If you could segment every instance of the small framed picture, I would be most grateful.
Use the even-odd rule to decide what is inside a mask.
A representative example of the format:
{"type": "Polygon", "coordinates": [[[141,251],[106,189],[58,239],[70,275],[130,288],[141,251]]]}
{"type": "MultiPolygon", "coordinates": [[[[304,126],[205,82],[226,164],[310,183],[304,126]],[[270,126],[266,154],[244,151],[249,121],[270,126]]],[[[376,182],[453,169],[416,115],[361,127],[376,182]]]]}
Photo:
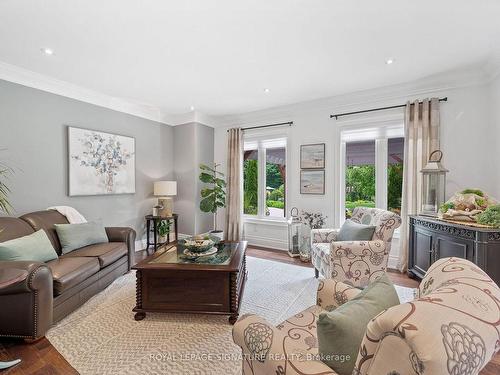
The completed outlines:
{"type": "Polygon", "coordinates": [[[301,145],[300,160],[300,169],[325,169],[325,143],[321,143],[319,144],[315,144],[301,145]]]}
{"type": "Polygon", "coordinates": [[[300,170],[300,194],[310,194],[325,195],[325,170],[300,170]]]}

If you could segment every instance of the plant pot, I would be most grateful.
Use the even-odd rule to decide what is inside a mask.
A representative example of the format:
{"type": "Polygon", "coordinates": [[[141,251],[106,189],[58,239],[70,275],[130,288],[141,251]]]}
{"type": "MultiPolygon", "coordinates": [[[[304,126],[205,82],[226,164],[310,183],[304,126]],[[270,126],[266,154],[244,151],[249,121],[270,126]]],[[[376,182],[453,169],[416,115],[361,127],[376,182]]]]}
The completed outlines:
{"type": "Polygon", "coordinates": [[[211,235],[220,239],[221,241],[224,240],[224,232],[221,230],[212,230],[214,231],[210,231],[210,235],[211,235]]]}

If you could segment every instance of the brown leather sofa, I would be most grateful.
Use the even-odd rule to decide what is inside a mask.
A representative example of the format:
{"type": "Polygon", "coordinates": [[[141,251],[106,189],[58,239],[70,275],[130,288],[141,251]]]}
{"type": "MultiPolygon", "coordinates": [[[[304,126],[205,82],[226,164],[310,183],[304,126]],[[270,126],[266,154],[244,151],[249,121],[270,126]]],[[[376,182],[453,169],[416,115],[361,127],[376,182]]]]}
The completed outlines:
{"type": "Polygon", "coordinates": [[[46,232],[54,248],[59,255],[58,259],[43,263],[32,261],[0,261],[0,269],[17,268],[28,271],[28,276],[24,281],[0,290],[0,336],[18,337],[28,339],[42,338],[53,323],[59,321],[84,303],[91,297],[109,285],[118,277],[128,272],[133,264],[135,248],[135,230],[124,227],[107,227],[106,232],[110,242],[86,246],[63,255],[54,224],[68,224],[67,218],[53,209],[25,214],[19,218],[0,217],[0,242],[28,235],[42,228],[46,232]]]}

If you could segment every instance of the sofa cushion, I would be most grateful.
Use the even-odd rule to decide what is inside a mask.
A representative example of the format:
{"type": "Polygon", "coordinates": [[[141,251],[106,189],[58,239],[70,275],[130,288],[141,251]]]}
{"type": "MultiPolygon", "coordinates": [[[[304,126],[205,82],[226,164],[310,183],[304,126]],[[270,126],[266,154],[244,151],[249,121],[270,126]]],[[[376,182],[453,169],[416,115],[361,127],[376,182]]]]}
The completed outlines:
{"type": "Polygon", "coordinates": [[[100,270],[98,258],[89,257],[70,257],[66,258],[60,258],[47,263],[48,267],[51,269],[53,277],[54,295],[60,295],[65,291],[82,282],[99,271],[100,270]]]}
{"type": "Polygon", "coordinates": [[[375,226],[366,225],[355,222],[351,220],[346,220],[340,229],[336,239],[336,241],[368,241],[372,239],[375,230],[375,226]]]}
{"type": "Polygon", "coordinates": [[[317,323],[317,331],[320,356],[324,362],[340,375],[352,375],[358,352],[368,324],[372,319],[384,310],[399,304],[399,298],[393,285],[385,273],[381,277],[369,285],[360,293],[351,300],[331,311],[320,314],[317,323]]]}
{"type": "Polygon", "coordinates": [[[101,268],[105,267],[111,264],[122,257],[127,255],[127,247],[125,243],[121,242],[109,242],[107,243],[103,243],[90,245],[70,252],[62,256],[61,258],[82,257],[96,257],[99,261],[101,268]]]}
{"type": "Polygon", "coordinates": [[[0,243],[0,260],[5,261],[32,261],[45,262],[59,258],[44,230],[39,230],[37,232],[0,243]]]}
{"type": "Polygon", "coordinates": [[[26,222],[36,231],[41,229],[45,230],[54,248],[59,255],[61,255],[61,246],[57,234],[55,230],[55,224],[68,224],[66,217],[55,210],[47,210],[43,211],[39,211],[26,214],[19,218],[26,222]]]}
{"type": "Polygon", "coordinates": [[[66,254],[72,251],[89,245],[108,242],[108,238],[104,227],[101,222],[85,222],[87,223],[75,224],[55,224],[55,228],[62,248],[62,253],[66,254]]]}

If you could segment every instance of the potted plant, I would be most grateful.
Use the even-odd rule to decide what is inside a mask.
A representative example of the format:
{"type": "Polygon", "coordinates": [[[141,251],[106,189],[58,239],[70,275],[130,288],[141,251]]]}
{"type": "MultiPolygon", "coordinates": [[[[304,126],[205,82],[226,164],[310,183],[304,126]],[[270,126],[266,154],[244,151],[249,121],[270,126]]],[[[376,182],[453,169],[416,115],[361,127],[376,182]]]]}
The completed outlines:
{"type": "Polygon", "coordinates": [[[0,212],[7,213],[5,214],[10,214],[12,207],[8,200],[8,194],[10,193],[10,189],[8,187],[4,182],[8,175],[12,173],[12,169],[6,166],[2,163],[0,163],[0,212]]]}
{"type": "Polygon", "coordinates": [[[157,228],[157,233],[159,237],[159,243],[163,243],[167,241],[167,236],[170,232],[170,222],[167,220],[161,220],[158,225],[157,228]]]}
{"type": "Polygon", "coordinates": [[[223,240],[223,231],[218,229],[217,216],[217,212],[219,208],[224,208],[226,203],[226,194],[225,190],[226,184],[223,173],[216,170],[221,164],[214,164],[213,168],[201,163],[200,168],[201,172],[199,176],[200,181],[208,185],[206,188],[201,189],[201,196],[200,207],[201,211],[213,214],[213,221],[214,219],[213,230],[209,233],[223,240]]]}

